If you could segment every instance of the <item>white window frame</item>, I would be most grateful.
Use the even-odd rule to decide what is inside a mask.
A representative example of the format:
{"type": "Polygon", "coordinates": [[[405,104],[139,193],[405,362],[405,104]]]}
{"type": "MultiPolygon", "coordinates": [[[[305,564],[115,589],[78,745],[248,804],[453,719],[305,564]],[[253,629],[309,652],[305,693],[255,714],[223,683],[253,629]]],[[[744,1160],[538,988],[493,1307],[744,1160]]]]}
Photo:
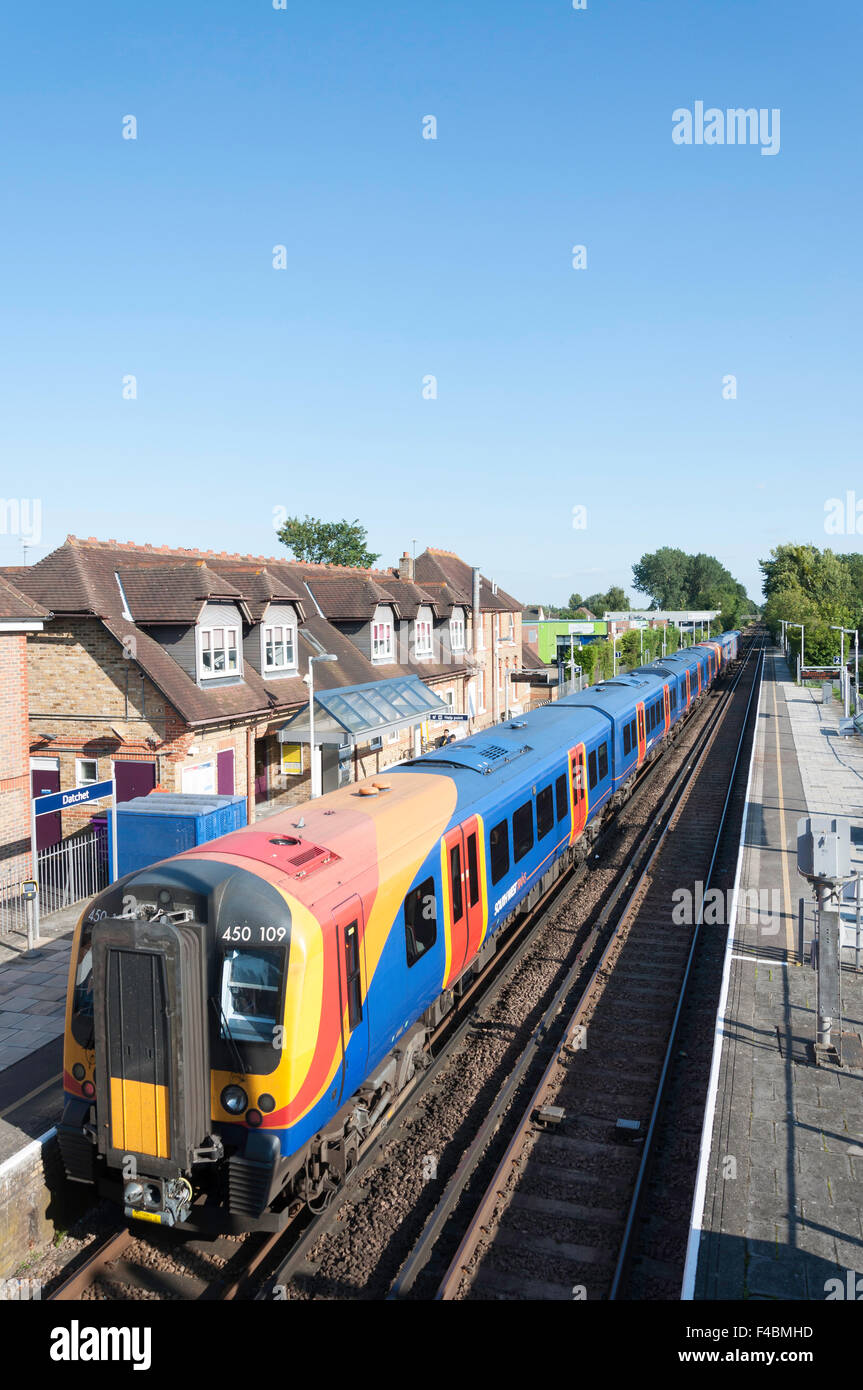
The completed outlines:
{"type": "Polygon", "coordinates": [[[414,625],[414,654],[417,659],[426,659],[433,656],[433,624],[431,608],[421,606],[418,610],[414,625]],[[421,635],[427,639],[421,646],[421,635]]]}
{"type": "Polygon", "coordinates": [[[393,620],[392,609],[384,607],[377,610],[371,624],[370,642],[371,658],[373,663],[393,662],[393,620]],[[376,636],[377,629],[380,629],[380,635],[376,636]]]}
{"type": "Polygon", "coordinates": [[[224,679],[229,676],[241,676],[243,671],[242,658],[242,649],[239,626],[230,622],[210,623],[198,629],[197,637],[198,659],[198,669],[202,680],[224,679]],[[205,637],[209,638],[209,650],[212,656],[221,649],[225,654],[225,668],[221,670],[207,670],[204,663],[205,637]],[[232,649],[227,641],[230,633],[234,633],[237,663],[235,668],[229,669],[227,663],[227,654],[232,649]],[[223,634],[223,644],[221,648],[215,645],[214,634],[219,632],[223,634]]]}
{"type": "Polygon", "coordinates": [[[75,765],[75,787],[94,785],[99,782],[98,765],[98,759],[94,758],[85,758],[76,758],[75,765]],[[81,770],[83,763],[91,763],[95,769],[95,775],[91,778],[85,778],[81,770]]]}
{"type": "Polygon", "coordinates": [[[403,730],[402,729],[390,730],[387,736],[387,744],[391,745],[399,743],[401,739],[403,730]]]}
{"type": "MultiPolygon", "coordinates": [[[[296,625],[288,621],[266,623],[261,625],[261,669],[263,675],[277,674],[296,671],[297,667],[296,654],[296,625]],[[267,633],[282,633],[280,645],[285,649],[285,661],[280,664],[268,664],[267,659],[267,633]],[[291,658],[287,656],[288,645],[290,646],[291,658]]],[[[277,643],[274,635],[271,645],[276,649],[277,643]]]]}
{"type": "Polygon", "coordinates": [[[454,608],[449,621],[450,639],[450,647],[452,652],[460,652],[465,650],[465,619],[464,610],[460,608],[454,608]]]}

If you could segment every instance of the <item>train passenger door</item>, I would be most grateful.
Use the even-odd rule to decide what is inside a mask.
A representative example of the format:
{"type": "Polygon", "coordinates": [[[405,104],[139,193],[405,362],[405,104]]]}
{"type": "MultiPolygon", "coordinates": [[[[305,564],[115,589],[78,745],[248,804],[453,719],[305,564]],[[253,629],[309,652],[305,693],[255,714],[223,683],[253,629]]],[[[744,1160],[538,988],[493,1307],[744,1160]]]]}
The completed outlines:
{"type": "Polygon", "coordinates": [[[665,733],[669,731],[671,726],[670,703],[670,695],[668,685],[663,685],[664,699],[665,733]]]}
{"type": "Polygon", "coordinates": [[[686,705],[688,710],[691,703],[691,689],[690,672],[688,669],[685,674],[686,678],[686,705]]]}
{"type": "Polygon", "coordinates": [[[481,944],[487,923],[484,907],[484,849],[479,818],[473,815],[469,820],[447,832],[442,841],[442,875],[446,947],[444,988],[448,988],[475,956],[481,944]]]}
{"type": "Polygon", "coordinates": [[[571,795],[570,799],[572,822],[570,844],[574,843],[582,833],[586,824],[588,813],[588,788],[585,744],[580,744],[569,751],[570,781],[571,795]]]}
{"type": "Polygon", "coordinates": [[[363,904],[358,895],[353,895],[333,910],[338,961],[343,1053],[342,1080],[342,1096],[348,1083],[348,1094],[364,1076],[369,1047],[369,1013],[367,997],[368,985],[365,956],[363,904]]]}
{"type": "Polygon", "coordinates": [[[638,752],[638,766],[641,766],[646,753],[646,739],[645,710],[643,701],[637,704],[637,730],[638,752]]]}

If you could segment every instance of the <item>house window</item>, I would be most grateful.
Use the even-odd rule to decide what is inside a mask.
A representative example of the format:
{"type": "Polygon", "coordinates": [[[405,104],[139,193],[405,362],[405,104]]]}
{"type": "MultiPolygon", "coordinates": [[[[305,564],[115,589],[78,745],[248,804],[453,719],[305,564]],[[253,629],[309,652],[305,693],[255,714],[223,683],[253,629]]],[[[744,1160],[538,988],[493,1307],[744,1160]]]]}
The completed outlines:
{"type": "Polygon", "coordinates": [[[263,627],[264,651],[263,672],[287,670],[295,668],[294,641],[294,628],[290,625],[270,625],[263,627]]]}
{"type": "Polygon", "coordinates": [[[98,782],[98,764],[96,759],[76,759],[76,776],[75,783],[76,787],[92,785],[98,782]]]}
{"type": "Polygon", "coordinates": [[[380,660],[391,659],[393,654],[393,631],[392,620],[386,621],[377,621],[372,624],[372,643],[371,648],[373,660],[380,660]]]}
{"type": "Polygon", "coordinates": [[[433,652],[432,639],[432,624],[430,609],[421,607],[418,611],[417,618],[414,625],[414,642],[415,654],[417,658],[431,656],[433,652]]]}
{"type": "Polygon", "coordinates": [[[238,629],[234,627],[214,627],[201,629],[201,674],[203,678],[219,677],[239,671],[238,640],[238,629]]]}
{"type": "Polygon", "coordinates": [[[449,624],[451,651],[461,651],[465,650],[465,628],[464,611],[460,609],[453,609],[449,624]]]}
{"type": "Polygon", "coordinates": [[[478,713],[485,712],[486,707],[485,700],[485,674],[484,669],[480,668],[477,672],[477,709],[478,713]]]}

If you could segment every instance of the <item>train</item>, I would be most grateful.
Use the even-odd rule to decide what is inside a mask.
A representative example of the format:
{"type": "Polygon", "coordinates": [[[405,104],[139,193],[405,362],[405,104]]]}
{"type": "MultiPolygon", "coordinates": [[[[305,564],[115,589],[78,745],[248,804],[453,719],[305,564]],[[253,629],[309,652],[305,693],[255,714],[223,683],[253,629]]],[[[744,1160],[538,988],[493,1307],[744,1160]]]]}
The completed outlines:
{"type": "Polygon", "coordinates": [[[588,856],[602,825],[630,796],[642,767],[659,756],[738,651],[740,632],[731,631],[560,699],[193,849],[119,878],[84,908],[72,943],[64,1045],[64,1109],[57,1136],[66,1176],[122,1207],[126,1216],[195,1232],[278,1231],[300,1209],[322,1210],[355,1166],[368,1138],[427,1060],[429,1039],[497,949],[503,931],[544,896],[562,873],[588,856]]]}

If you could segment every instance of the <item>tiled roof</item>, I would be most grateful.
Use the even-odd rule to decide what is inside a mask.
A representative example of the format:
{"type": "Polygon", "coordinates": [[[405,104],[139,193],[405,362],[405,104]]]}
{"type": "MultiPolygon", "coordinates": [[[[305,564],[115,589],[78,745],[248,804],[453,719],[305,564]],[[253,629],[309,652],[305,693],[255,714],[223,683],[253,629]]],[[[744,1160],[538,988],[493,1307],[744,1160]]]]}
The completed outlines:
{"type": "Polygon", "coordinates": [[[138,665],[190,726],[246,717],[261,718],[306,704],[309,691],[300,676],[308,669],[308,658],[324,649],[338,655],[338,663],[317,663],[314,678],[321,689],[354,685],[415,672],[425,680],[452,677],[464,671],[466,662],[374,665],[327,618],[371,617],[378,603],[391,604],[398,619],[404,602],[408,608],[422,600],[440,608],[437,599],[418,585],[398,580],[391,571],[360,571],[346,567],[303,565],[286,560],[67,538],[67,542],[33,566],[15,568],[14,585],[37,608],[41,603],[58,615],[93,615],[120,642],[133,637],[138,665]],[[269,601],[295,602],[307,631],[298,633],[299,676],[265,680],[246,661],[241,682],[207,689],[199,687],[152,634],[159,622],[194,623],[204,602],[215,597],[243,604],[254,621],[259,621],[269,601]],[[326,618],[319,615],[306,588],[307,578],[326,618]]]}
{"type": "Polygon", "coordinates": [[[393,607],[397,618],[401,616],[399,602],[390,591],[374,580],[366,577],[361,573],[354,577],[343,576],[314,578],[309,583],[314,597],[326,617],[333,620],[370,620],[381,603],[393,607]]]}
{"type": "Polygon", "coordinates": [[[0,576],[0,621],[36,622],[49,616],[49,611],[22,592],[6,578],[0,576]]]}
{"type": "Polygon", "coordinates": [[[232,601],[243,607],[243,593],[224,574],[216,573],[203,560],[167,567],[159,565],[136,568],[118,566],[117,572],[133,621],[147,625],[164,623],[195,624],[206,602],[219,599],[232,601]]]}
{"type": "MultiPolygon", "coordinates": [[[[472,569],[452,552],[428,548],[415,561],[415,573],[417,581],[421,584],[435,580],[444,581],[464,597],[463,601],[470,607],[472,602],[472,569]]],[[[498,587],[495,593],[492,584],[482,575],[480,581],[480,610],[495,612],[506,611],[521,612],[521,604],[510,595],[498,587]]]]}
{"type": "Polygon", "coordinates": [[[382,582],[383,588],[395,598],[400,616],[406,619],[415,619],[421,606],[431,607],[436,617],[441,615],[437,598],[429,591],[413,582],[395,577],[382,582]]]}

